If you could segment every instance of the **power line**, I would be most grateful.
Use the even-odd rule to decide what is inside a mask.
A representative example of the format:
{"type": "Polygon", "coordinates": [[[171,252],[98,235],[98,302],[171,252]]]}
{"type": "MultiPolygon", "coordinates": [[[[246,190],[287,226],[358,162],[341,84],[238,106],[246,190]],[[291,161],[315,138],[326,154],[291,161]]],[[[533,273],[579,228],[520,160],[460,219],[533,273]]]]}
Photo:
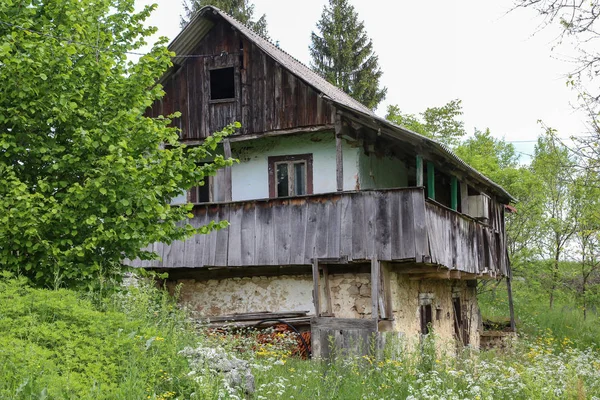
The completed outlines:
{"type": "MultiPolygon", "coordinates": [[[[0,24],[16,29],[40,36],[55,40],[69,44],[74,44],[90,48],[97,51],[108,52],[110,51],[115,52],[113,49],[100,47],[89,43],[81,42],[37,31],[25,27],[0,20],[0,24]]],[[[239,54],[237,53],[230,53],[225,52],[218,54],[199,54],[177,55],[173,58],[200,58],[215,57],[224,55],[239,54]]],[[[148,55],[150,53],[145,53],[130,51],[124,51],[123,53],[131,55],[142,56],[148,55]]]]}

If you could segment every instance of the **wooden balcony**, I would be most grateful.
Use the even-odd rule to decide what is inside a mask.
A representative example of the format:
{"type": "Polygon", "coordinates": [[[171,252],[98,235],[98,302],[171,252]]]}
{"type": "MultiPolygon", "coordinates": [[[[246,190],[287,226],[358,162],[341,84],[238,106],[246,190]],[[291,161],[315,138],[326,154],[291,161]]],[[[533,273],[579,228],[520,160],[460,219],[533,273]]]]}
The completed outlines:
{"type": "Polygon", "coordinates": [[[493,276],[505,275],[507,270],[506,245],[500,205],[493,205],[495,211],[490,224],[484,224],[434,202],[425,199],[423,188],[393,189],[330,193],[291,198],[270,199],[199,205],[194,207],[194,218],[189,221],[193,226],[201,226],[212,220],[229,220],[229,228],[166,245],[159,242],[149,247],[161,256],[161,261],[134,261],[135,266],[160,269],[177,268],[283,266],[311,266],[313,258],[352,263],[363,262],[376,258],[380,261],[407,262],[432,266],[440,266],[470,274],[493,276]]]}

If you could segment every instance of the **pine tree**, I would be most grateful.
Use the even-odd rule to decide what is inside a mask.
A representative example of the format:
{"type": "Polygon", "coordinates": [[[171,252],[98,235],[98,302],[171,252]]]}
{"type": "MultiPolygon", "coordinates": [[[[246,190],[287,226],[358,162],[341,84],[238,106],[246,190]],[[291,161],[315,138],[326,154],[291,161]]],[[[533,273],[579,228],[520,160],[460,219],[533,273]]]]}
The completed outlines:
{"type": "Polygon", "coordinates": [[[387,88],[379,88],[379,81],[383,73],[378,64],[378,56],[374,53],[372,41],[366,34],[363,21],[358,20],[358,15],[353,6],[349,4],[347,0],[329,0],[329,6],[325,6],[320,20],[317,24],[318,33],[312,32],[311,37],[312,43],[309,47],[312,60],[311,65],[312,69],[324,76],[329,82],[337,86],[371,109],[375,108],[386,96],[387,88]]]}
{"type": "Polygon", "coordinates": [[[254,15],[254,5],[247,0],[183,0],[185,16],[181,16],[180,24],[182,28],[188,24],[194,14],[200,9],[205,6],[211,5],[216,7],[229,14],[252,29],[255,32],[265,38],[269,38],[265,13],[256,21],[253,19],[254,15]]]}

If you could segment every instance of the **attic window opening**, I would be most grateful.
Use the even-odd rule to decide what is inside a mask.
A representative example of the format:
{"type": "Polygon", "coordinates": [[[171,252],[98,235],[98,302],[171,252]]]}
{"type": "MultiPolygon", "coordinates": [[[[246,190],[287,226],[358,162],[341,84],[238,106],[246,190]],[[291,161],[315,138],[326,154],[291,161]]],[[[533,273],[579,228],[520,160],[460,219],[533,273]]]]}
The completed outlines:
{"type": "Polygon", "coordinates": [[[210,100],[231,100],[235,99],[235,90],[234,67],[228,67],[210,70],[210,100]]]}
{"type": "Polygon", "coordinates": [[[312,154],[269,157],[268,161],[269,181],[269,194],[271,198],[279,197],[300,196],[313,193],[312,172],[312,154]]]}

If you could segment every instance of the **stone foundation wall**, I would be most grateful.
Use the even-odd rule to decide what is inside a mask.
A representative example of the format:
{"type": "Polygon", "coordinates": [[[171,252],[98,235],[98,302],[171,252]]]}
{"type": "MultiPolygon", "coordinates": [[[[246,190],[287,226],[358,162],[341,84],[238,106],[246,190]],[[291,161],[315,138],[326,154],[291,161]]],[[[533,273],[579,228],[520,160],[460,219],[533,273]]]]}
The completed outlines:
{"type": "Polygon", "coordinates": [[[407,275],[397,273],[392,271],[390,275],[390,285],[394,317],[393,330],[403,332],[409,340],[418,340],[421,330],[421,322],[419,296],[422,294],[431,299],[432,311],[432,326],[436,335],[443,341],[453,341],[455,336],[453,298],[453,293],[460,298],[462,311],[465,317],[464,322],[469,328],[469,344],[475,347],[479,347],[479,334],[481,330],[481,319],[476,296],[476,287],[468,287],[466,280],[410,280],[407,275]]]}
{"type": "MultiPolygon", "coordinates": [[[[260,312],[307,311],[311,314],[315,314],[312,295],[313,286],[312,275],[291,275],[289,276],[251,277],[201,280],[186,279],[168,283],[172,291],[176,284],[182,284],[179,300],[200,316],[216,316],[240,313],[260,312]]],[[[391,323],[391,330],[403,333],[407,339],[418,341],[421,331],[420,298],[428,298],[432,306],[432,325],[436,334],[443,341],[454,341],[454,318],[453,297],[459,297],[469,333],[469,344],[478,348],[481,329],[481,319],[476,297],[476,288],[468,285],[466,281],[456,280],[410,280],[407,275],[397,273],[392,269],[389,274],[389,283],[394,319],[391,323]]],[[[329,283],[333,313],[336,318],[371,318],[371,286],[369,273],[329,274],[329,283]]],[[[321,300],[325,304],[324,283],[321,283],[321,300]]]]}

